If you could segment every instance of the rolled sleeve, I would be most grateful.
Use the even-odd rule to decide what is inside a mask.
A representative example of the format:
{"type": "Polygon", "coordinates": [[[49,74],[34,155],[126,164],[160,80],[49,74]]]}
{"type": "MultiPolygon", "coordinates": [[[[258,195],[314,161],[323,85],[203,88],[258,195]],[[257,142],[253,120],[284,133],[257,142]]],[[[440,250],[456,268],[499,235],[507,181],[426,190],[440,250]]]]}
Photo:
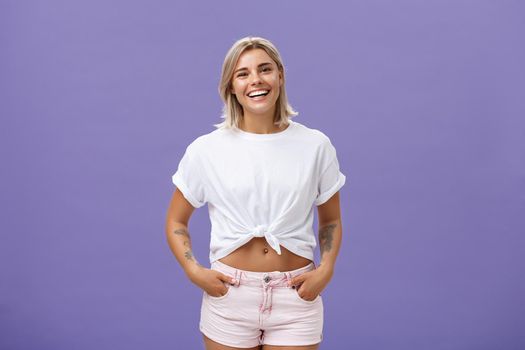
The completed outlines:
{"type": "Polygon", "coordinates": [[[326,202],[337,192],[342,188],[346,181],[346,176],[340,171],[339,162],[337,156],[335,147],[331,143],[327,137],[327,139],[321,153],[320,167],[321,171],[319,177],[317,188],[317,195],[314,201],[314,205],[318,206],[326,202]]]}
{"type": "Polygon", "coordinates": [[[342,188],[346,181],[346,176],[341,172],[339,168],[339,164],[337,158],[334,159],[323,173],[320,178],[318,186],[318,194],[314,202],[315,205],[318,206],[324,203],[334,195],[338,191],[342,188]]]}
{"type": "Polygon", "coordinates": [[[202,168],[198,162],[198,158],[193,154],[194,150],[189,145],[185,152],[185,153],[179,163],[177,171],[172,176],[172,182],[177,187],[192,206],[196,208],[202,207],[206,202],[206,198],[204,178],[205,178],[202,168]]]}

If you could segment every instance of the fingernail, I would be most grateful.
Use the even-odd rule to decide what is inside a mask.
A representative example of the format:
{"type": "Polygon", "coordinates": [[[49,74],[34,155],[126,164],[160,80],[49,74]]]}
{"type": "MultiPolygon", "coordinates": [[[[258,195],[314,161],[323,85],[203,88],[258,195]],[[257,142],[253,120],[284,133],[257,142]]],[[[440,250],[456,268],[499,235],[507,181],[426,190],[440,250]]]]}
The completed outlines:
{"type": "Polygon", "coordinates": [[[232,279],[231,282],[233,284],[237,283],[236,282],[236,279],[232,279]]]}

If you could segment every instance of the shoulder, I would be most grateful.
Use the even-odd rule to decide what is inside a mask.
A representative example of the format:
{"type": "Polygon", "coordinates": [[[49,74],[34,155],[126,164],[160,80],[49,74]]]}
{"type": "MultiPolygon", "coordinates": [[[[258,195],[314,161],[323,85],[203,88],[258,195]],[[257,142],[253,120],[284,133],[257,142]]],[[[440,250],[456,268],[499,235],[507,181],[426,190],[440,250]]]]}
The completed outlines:
{"type": "Polygon", "coordinates": [[[331,141],[329,137],[325,133],[318,129],[312,128],[298,122],[294,122],[296,125],[296,129],[298,130],[298,134],[311,144],[313,144],[319,147],[327,147],[331,145],[331,141]]]}
{"type": "Polygon", "coordinates": [[[302,124],[299,124],[297,129],[300,130],[300,135],[302,135],[304,145],[303,149],[307,149],[311,151],[311,154],[314,154],[316,160],[319,164],[320,169],[326,169],[327,165],[337,158],[337,152],[334,146],[331,141],[330,137],[322,131],[317,129],[308,127],[302,124]]]}
{"type": "Polygon", "coordinates": [[[188,145],[185,151],[189,153],[193,156],[197,157],[208,150],[219,142],[221,138],[221,134],[223,133],[223,129],[216,129],[212,131],[205,134],[200,135],[193,139],[188,145]]]}

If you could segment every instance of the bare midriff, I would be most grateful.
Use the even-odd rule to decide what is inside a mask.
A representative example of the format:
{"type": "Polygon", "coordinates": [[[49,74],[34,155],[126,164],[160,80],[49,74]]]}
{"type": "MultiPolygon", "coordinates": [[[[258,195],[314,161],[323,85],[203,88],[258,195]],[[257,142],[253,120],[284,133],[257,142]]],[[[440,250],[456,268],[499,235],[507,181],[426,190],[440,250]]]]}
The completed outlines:
{"type": "Polygon", "coordinates": [[[281,245],[281,256],[269,245],[264,237],[254,237],[247,243],[237,249],[225,257],[218,260],[225,264],[242,270],[260,272],[285,271],[289,271],[301,268],[313,262],[306,258],[297,255],[288,250],[281,245]]]}

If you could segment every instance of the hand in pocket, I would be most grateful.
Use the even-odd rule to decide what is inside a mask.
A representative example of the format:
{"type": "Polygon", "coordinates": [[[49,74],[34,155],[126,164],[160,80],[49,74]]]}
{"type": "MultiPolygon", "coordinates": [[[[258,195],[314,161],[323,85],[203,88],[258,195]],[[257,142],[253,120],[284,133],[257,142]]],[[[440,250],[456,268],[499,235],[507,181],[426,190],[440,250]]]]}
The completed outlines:
{"type": "Polygon", "coordinates": [[[202,289],[209,295],[213,297],[219,297],[223,296],[228,292],[228,288],[225,283],[231,284],[235,283],[233,278],[218,271],[210,269],[205,268],[201,268],[199,273],[195,274],[191,280],[195,284],[202,289]]]}

